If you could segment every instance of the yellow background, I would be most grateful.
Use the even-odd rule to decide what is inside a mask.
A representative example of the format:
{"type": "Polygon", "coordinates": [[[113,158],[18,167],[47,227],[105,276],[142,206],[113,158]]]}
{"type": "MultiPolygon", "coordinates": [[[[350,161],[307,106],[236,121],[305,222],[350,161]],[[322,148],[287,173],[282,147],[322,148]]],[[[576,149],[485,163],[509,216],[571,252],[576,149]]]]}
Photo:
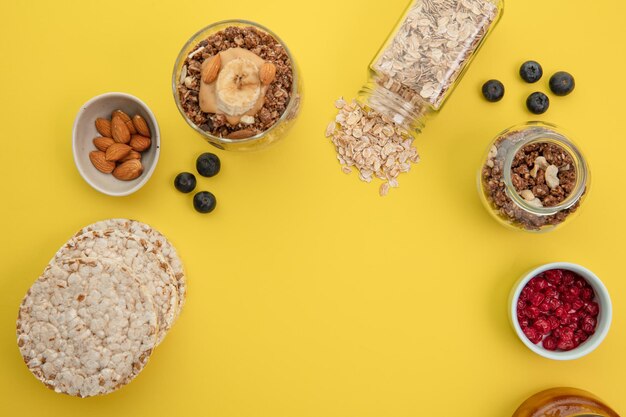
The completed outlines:
{"type": "Polygon", "coordinates": [[[225,1],[78,1],[36,2],[2,0],[0,34],[1,233],[0,324],[0,415],[41,416],[159,416],[264,417],[509,416],[527,396],[551,386],[572,385],[594,392],[619,411],[626,412],[624,376],[626,372],[626,282],[624,275],[625,198],[623,172],[626,138],[624,132],[626,4],[623,0],[507,0],[504,18],[445,107],[416,141],[424,162],[399,179],[401,187],[380,199],[377,187],[341,173],[332,145],[323,137],[337,95],[353,96],[365,80],[367,65],[407,5],[407,0],[225,1]],[[177,247],[188,271],[189,297],[181,317],[142,374],[131,385],[106,397],[81,400],[49,392],[25,368],[15,343],[15,319],[21,298],[57,249],[81,226],[109,217],[130,217],[149,223],[167,235],[177,247]],[[226,154],[207,145],[187,126],[176,110],[170,87],[171,70],[180,48],[192,33],[211,22],[234,17],[253,19],[275,30],[291,48],[301,68],[306,96],[303,111],[290,136],[274,148],[255,154],[226,154]],[[578,84],[573,96],[552,99],[552,108],[538,119],[553,122],[569,130],[592,164],[593,189],[579,217],[564,229],[542,236],[510,231],[495,222],[482,207],[475,188],[475,175],[489,141],[502,129],[532,118],[523,105],[528,94],[537,89],[546,91],[549,74],[562,69],[572,71],[578,84]],[[561,363],[537,357],[518,341],[507,320],[507,295],[513,283],[524,271],[538,264],[561,260],[579,263],[596,272],[609,288],[614,304],[614,321],[607,339],[592,355],[576,361],[561,363]],[[133,196],[115,199],[95,192],[82,179],[73,165],[70,130],[77,110],[90,97],[109,91],[124,91],[142,98],[156,113],[162,132],[162,154],[156,172],[147,185],[133,196]],[[215,151],[222,159],[223,171],[213,179],[199,178],[199,188],[213,191],[218,199],[218,209],[208,216],[194,213],[190,196],[177,193],[171,184],[178,171],[193,170],[195,157],[203,151],[215,151]],[[521,61],[534,58],[542,63],[547,76],[536,86],[525,85],[516,74],[521,61]],[[503,102],[489,104],[480,97],[480,86],[488,78],[501,78],[508,91],[503,102]]]}

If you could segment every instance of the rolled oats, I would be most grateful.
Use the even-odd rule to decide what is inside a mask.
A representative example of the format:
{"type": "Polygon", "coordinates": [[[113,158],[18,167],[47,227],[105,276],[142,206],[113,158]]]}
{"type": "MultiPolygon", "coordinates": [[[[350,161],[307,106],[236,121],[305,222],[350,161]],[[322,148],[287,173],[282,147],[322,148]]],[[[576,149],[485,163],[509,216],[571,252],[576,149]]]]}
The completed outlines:
{"type": "Polygon", "coordinates": [[[419,0],[414,2],[391,41],[375,61],[373,67],[379,74],[378,83],[402,96],[410,102],[418,104],[421,98],[437,109],[440,107],[448,92],[454,85],[461,72],[476,50],[498,16],[498,7],[490,0],[419,0]]]}
{"type": "Polygon", "coordinates": [[[410,170],[411,164],[419,162],[419,158],[416,148],[412,145],[413,139],[409,132],[377,112],[361,105],[356,100],[349,104],[342,98],[335,102],[340,111],[334,122],[329,125],[326,131],[326,136],[330,138],[336,149],[338,159],[341,164],[343,173],[351,173],[351,167],[358,169],[360,180],[370,183],[375,177],[385,182],[380,187],[380,196],[387,195],[389,188],[398,186],[397,178],[399,174],[410,170]]]}

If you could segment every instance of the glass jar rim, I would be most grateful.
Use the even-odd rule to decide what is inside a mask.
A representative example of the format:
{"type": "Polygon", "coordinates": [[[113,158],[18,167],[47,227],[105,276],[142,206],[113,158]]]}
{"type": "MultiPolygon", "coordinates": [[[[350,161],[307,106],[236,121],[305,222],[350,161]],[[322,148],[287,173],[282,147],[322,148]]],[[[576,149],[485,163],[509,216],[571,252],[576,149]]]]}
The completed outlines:
{"type": "Polygon", "coordinates": [[[228,19],[212,23],[202,28],[192,35],[185,43],[178,55],[175,62],[172,75],[172,89],[177,108],[183,117],[187,124],[200,134],[214,142],[229,144],[235,143],[242,144],[255,141],[265,136],[279,126],[287,119],[297,102],[299,75],[297,70],[295,61],[291,52],[283,40],[272,31],[266,27],[258,23],[252,21],[241,19],[228,19]],[[202,35],[222,26],[250,26],[262,31],[273,37],[285,50],[290,61],[292,69],[292,86],[289,101],[283,113],[277,121],[268,129],[248,138],[242,139],[231,139],[213,135],[203,130],[191,120],[189,118],[182,107],[178,91],[177,69],[181,68],[188,55],[187,50],[198,42],[197,38],[202,35]]]}
{"type": "Polygon", "coordinates": [[[587,162],[578,148],[556,125],[544,122],[534,121],[512,127],[499,135],[500,138],[508,133],[525,131],[528,138],[517,143],[511,150],[504,161],[503,170],[503,177],[508,197],[520,207],[531,214],[543,216],[555,214],[570,208],[578,202],[586,191],[588,186],[589,172],[587,162]],[[560,147],[571,156],[577,169],[576,176],[576,187],[561,204],[548,207],[536,207],[529,204],[517,191],[513,185],[511,172],[513,159],[522,148],[530,144],[550,142],[560,147]],[[529,129],[535,129],[534,133],[529,129]]]}

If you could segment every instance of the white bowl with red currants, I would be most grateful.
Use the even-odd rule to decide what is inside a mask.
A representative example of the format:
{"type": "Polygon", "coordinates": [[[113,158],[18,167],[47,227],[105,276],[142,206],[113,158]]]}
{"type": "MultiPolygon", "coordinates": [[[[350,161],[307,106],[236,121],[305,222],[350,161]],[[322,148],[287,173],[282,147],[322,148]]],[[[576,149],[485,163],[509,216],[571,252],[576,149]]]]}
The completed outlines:
{"type": "Polygon", "coordinates": [[[561,262],[544,265],[534,269],[519,280],[511,291],[509,316],[514,329],[521,341],[532,351],[544,357],[555,360],[573,360],[589,354],[599,346],[608,333],[612,318],[612,305],[608,291],[600,279],[591,271],[579,265],[561,262]]]}

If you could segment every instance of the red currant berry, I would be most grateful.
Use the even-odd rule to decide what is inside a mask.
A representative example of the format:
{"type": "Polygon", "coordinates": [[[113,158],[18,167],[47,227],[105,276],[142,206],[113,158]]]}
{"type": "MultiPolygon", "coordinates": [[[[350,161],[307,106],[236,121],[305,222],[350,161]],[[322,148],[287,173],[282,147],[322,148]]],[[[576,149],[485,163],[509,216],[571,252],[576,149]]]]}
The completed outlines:
{"type": "Polygon", "coordinates": [[[566,328],[562,328],[560,335],[560,339],[563,340],[569,341],[573,340],[574,332],[575,331],[568,327],[564,327],[566,328]]]}
{"type": "Polygon", "coordinates": [[[560,339],[561,337],[561,333],[563,329],[563,327],[559,326],[553,330],[552,335],[553,336],[557,339],[560,339]]]}
{"type": "Polygon", "coordinates": [[[549,270],[544,273],[546,280],[550,283],[554,285],[556,285],[560,284],[563,278],[563,274],[562,270],[556,269],[552,269],[554,270],[549,270]]]}
{"type": "Polygon", "coordinates": [[[550,286],[549,285],[548,281],[544,278],[538,277],[536,277],[531,280],[531,282],[533,286],[536,291],[541,291],[546,289],[550,286]]]}
{"type": "Polygon", "coordinates": [[[519,298],[523,300],[528,300],[533,293],[534,293],[534,289],[529,285],[527,285],[522,291],[519,298]]]}
{"type": "Polygon", "coordinates": [[[530,303],[534,306],[538,306],[542,303],[545,298],[545,295],[541,293],[537,292],[535,292],[530,298],[530,303]]]}
{"type": "Polygon", "coordinates": [[[584,332],[588,334],[592,334],[595,330],[597,323],[596,319],[593,317],[588,317],[590,316],[583,318],[583,322],[581,327],[584,332]]]}
{"type": "Polygon", "coordinates": [[[584,307],[585,305],[584,301],[581,299],[577,299],[572,302],[572,309],[575,311],[577,311],[584,307]]]}
{"type": "Polygon", "coordinates": [[[553,299],[558,299],[560,296],[559,292],[555,289],[553,288],[549,288],[544,291],[546,298],[553,299]]]}
{"type": "Polygon", "coordinates": [[[529,306],[524,310],[525,314],[528,318],[535,319],[539,316],[540,312],[538,308],[534,306],[529,306]]]}
{"type": "Polygon", "coordinates": [[[539,309],[540,311],[545,313],[550,311],[551,309],[551,305],[549,302],[545,301],[539,305],[539,309]]]}
{"type": "Polygon", "coordinates": [[[574,338],[575,340],[579,340],[580,344],[581,343],[585,342],[588,338],[589,337],[584,331],[579,329],[575,331],[574,338]]]}
{"type": "Polygon", "coordinates": [[[530,327],[523,329],[524,334],[525,334],[530,341],[536,344],[537,342],[541,340],[541,336],[534,328],[530,327]]]}
{"type": "Polygon", "coordinates": [[[562,302],[555,298],[553,298],[549,300],[550,305],[550,309],[553,310],[553,311],[562,306],[562,302]]]}
{"type": "Polygon", "coordinates": [[[557,348],[564,351],[568,351],[574,349],[575,346],[573,340],[569,340],[559,339],[558,343],[557,344],[557,348]]]}
{"type": "Polygon", "coordinates": [[[594,297],[595,295],[593,289],[589,287],[582,289],[580,297],[585,301],[591,301],[594,297]]]}
{"type": "Polygon", "coordinates": [[[581,288],[580,288],[576,286],[570,286],[568,290],[568,294],[573,295],[571,296],[578,297],[580,294],[581,288]]]}
{"type": "Polygon", "coordinates": [[[569,271],[563,271],[563,284],[567,286],[572,286],[575,281],[576,276],[573,272],[569,271]]]}
{"type": "Polygon", "coordinates": [[[549,321],[540,317],[539,319],[537,319],[533,325],[533,326],[540,334],[545,335],[549,334],[551,330],[549,321]]]}
{"type": "Polygon", "coordinates": [[[547,350],[551,351],[555,351],[557,348],[557,343],[558,343],[556,338],[549,336],[550,337],[546,337],[543,341],[543,347],[547,350]]]}
{"type": "Polygon", "coordinates": [[[555,317],[553,316],[549,316],[548,319],[549,324],[550,322],[550,327],[552,331],[560,326],[559,320],[555,317]]]}
{"type": "Polygon", "coordinates": [[[594,302],[590,302],[585,306],[585,310],[591,315],[593,316],[597,316],[599,313],[599,307],[598,303],[594,302]]]}
{"type": "Polygon", "coordinates": [[[588,286],[587,282],[580,276],[576,278],[574,284],[575,286],[581,289],[582,289],[588,286]]]}
{"type": "Polygon", "coordinates": [[[522,310],[527,306],[527,302],[524,300],[518,299],[517,306],[517,311],[522,310]]]}

